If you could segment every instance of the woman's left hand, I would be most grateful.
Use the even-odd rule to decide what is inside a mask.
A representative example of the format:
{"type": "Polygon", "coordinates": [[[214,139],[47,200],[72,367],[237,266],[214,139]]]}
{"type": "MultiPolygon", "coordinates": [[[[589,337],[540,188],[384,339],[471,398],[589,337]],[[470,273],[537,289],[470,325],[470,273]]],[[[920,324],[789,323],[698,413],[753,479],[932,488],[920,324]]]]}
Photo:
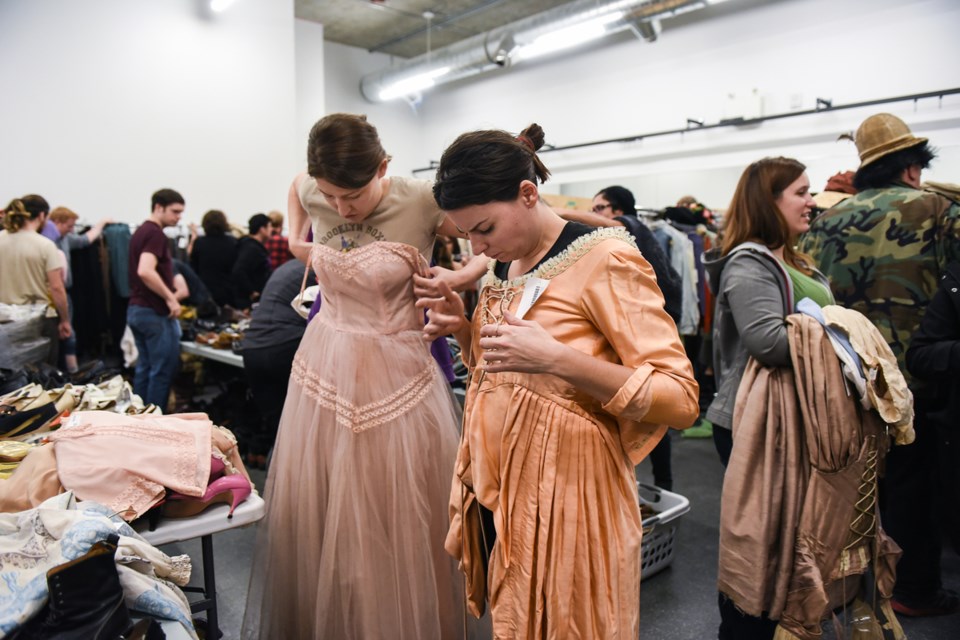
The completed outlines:
{"type": "Polygon", "coordinates": [[[437,266],[431,267],[425,263],[421,267],[421,273],[414,278],[414,293],[418,298],[433,297],[442,297],[444,294],[440,287],[441,283],[446,284],[449,289],[453,291],[459,291],[461,288],[461,282],[459,277],[455,271],[437,266]]]}
{"type": "Polygon", "coordinates": [[[492,372],[548,373],[561,356],[564,345],[555,339],[538,322],[522,320],[511,313],[507,312],[501,325],[489,324],[482,327],[480,335],[479,345],[483,352],[482,369],[492,372]]]}
{"type": "Polygon", "coordinates": [[[423,294],[418,294],[418,298],[415,304],[417,308],[425,309],[427,314],[427,322],[423,334],[425,341],[430,342],[440,337],[448,335],[455,335],[468,324],[464,315],[464,307],[462,299],[442,281],[432,284],[430,279],[414,273],[413,277],[415,290],[420,291],[435,291],[440,295],[433,297],[423,294]]]}

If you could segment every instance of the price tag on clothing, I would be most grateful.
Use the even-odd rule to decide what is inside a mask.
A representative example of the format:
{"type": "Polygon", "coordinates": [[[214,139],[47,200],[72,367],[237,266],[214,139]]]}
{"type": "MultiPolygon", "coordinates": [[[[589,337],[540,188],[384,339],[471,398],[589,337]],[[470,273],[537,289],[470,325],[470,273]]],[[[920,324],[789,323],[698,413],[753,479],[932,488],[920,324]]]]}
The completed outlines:
{"type": "Polygon", "coordinates": [[[549,284],[549,280],[532,277],[526,281],[516,315],[518,318],[523,319],[525,315],[546,289],[549,284]]]}
{"type": "Polygon", "coordinates": [[[77,414],[72,414],[65,420],[67,421],[61,423],[61,428],[66,428],[79,426],[80,422],[80,416],[77,414]]]}

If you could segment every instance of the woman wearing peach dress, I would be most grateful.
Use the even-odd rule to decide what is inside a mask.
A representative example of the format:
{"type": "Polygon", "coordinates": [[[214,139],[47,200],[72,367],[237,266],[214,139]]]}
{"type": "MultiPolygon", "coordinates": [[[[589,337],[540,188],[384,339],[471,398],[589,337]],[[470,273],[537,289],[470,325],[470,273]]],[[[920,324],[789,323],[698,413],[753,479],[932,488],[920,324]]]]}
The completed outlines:
{"type": "Polygon", "coordinates": [[[638,634],[642,526],[633,467],[660,441],[668,427],[686,428],[698,417],[697,386],[674,324],[666,312],[652,270],[624,229],[595,229],[559,218],[539,197],[538,186],[550,175],[534,152],[543,144],[543,131],[534,124],[516,138],[504,131],[480,131],[462,135],[443,154],[434,188],[435,200],[471,241],[474,251],[494,258],[482,283],[479,305],[471,324],[465,319],[459,298],[442,285],[443,297],[422,297],[418,304],[429,310],[425,338],[452,332],[463,346],[472,371],[464,413],[464,424],[451,495],[452,524],[446,546],[463,564],[470,610],[478,616],[488,600],[495,638],[636,638],[638,634]]]}

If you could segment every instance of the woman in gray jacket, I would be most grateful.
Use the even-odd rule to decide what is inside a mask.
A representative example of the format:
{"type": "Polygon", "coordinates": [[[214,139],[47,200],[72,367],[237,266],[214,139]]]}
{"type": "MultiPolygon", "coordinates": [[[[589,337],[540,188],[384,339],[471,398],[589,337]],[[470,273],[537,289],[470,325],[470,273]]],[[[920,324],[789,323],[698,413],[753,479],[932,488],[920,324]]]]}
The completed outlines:
{"type": "MultiPolygon", "coordinates": [[[[797,237],[809,228],[811,210],[814,206],[804,165],[794,159],[778,157],[762,159],[748,166],[741,177],[726,215],[722,247],[704,260],[711,288],[717,298],[713,329],[713,359],[718,391],[706,414],[712,424],[715,444],[724,467],[728,463],[733,444],[731,432],[736,396],[749,356],[766,366],[791,367],[785,317],[794,312],[797,301],[809,297],[822,306],[834,303],[828,280],[811,266],[813,262],[793,248],[797,237]]],[[[778,621],[764,617],[752,617],[739,612],[729,600],[720,594],[721,623],[718,637],[722,640],[762,640],[773,638],[778,621]]]]}
{"type": "Polygon", "coordinates": [[[809,228],[811,210],[814,206],[804,165],[794,159],[779,157],[762,159],[748,166],[741,177],[726,215],[722,247],[704,258],[711,289],[717,298],[713,329],[713,358],[718,391],[706,414],[714,426],[714,440],[722,462],[726,467],[732,446],[731,427],[735,401],[740,381],[750,355],[766,366],[790,366],[785,317],[794,312],[796,301],[808,296],[822,306],[833,303],[828,280],[812,266],[812,261],[794,249],[797,237],[809,228]]]}

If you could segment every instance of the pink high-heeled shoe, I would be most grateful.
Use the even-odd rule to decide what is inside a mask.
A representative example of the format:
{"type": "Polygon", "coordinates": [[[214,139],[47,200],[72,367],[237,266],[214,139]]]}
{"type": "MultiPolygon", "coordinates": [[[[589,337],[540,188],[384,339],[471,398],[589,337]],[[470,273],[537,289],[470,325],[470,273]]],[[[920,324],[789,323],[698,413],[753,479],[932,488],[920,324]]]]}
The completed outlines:
{"type": "Polygon", "coordinates": [[[177,492],[169,492],[163,506],[163,513],[164,517],[176,518],[189,517],[199,514],[214,503],[230,503],[230,509],[228,513],[228,519],[232,518],[233,513],[237,506],[251,494],[252,488],[249,481],[241,474],[236,474],[221,477],[210,483],[202,497],[187,496],[177,492]]]}
{"type": "Polygon", "coordinates": [[[223,476],[225,472],[225,464],[223,460],[211,454],[210,474],[208,480],[208,484],[223,476]]]}

